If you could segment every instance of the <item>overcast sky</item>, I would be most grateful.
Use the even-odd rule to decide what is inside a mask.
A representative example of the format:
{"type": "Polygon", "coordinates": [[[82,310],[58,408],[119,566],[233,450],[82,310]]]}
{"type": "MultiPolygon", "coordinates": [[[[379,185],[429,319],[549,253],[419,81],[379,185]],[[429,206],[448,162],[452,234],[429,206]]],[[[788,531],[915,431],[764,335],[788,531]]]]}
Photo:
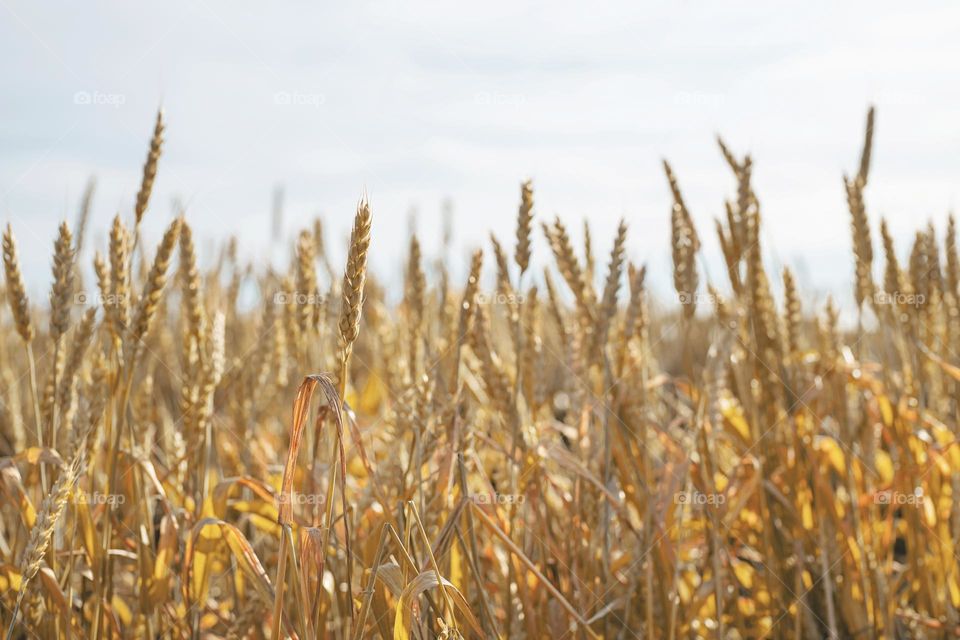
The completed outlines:
{"type": "Polygon", "coordinates": [[[439,245],[441,201],[454,200],[456,259],[492,231],[512,239],[521,178],[534,179],[538,217],[561,216],[578,229],[583,216],[592,219],[597,255],[607,251],[619,217],[630,222],[629,258],[647,263],[668,287],[669,194],[659,163],[664,156],[672,161],[705,244],[711,277],[723,283],[711,224],[734,185],[713,140],[718,131],[738,153],[753,153],[755,186],[766,213],[764,235],[770,264],[791,263],[817,288],[845,288],[851,279],[849,226],[840,176],[856,167],[867,105],[878,106],[873,172],[866,199],[872,223],[887,215],[904,253],[913,228],[933,217],[939,225],[957,201],[960,164],[960,5],[953,3],[722,2],[485,3],[357,2],[350,3],[174,1],[160,3],[0,1],[0,219],[14,223],[32,288],[49,281],[49,253],[58,220],[73,221],[86,180],[94,174],[98,181],[90,243],[102,242],[107,222],[117,211],[130,218],[155,111],[162,103],[169,128],[146,230],[155,239],[180,197],[201,239],[235,231],[247,256],[268,258],[271,194],[278,183],[285,191],[285,229],[291,235],[320,211],[326,216],[331,250],[339,256],[359,196],[368,192],[375,215],[372,256],[379,272],[396,274],[412,207],[417,210],[417,227],[428,253],[439,245]]]}

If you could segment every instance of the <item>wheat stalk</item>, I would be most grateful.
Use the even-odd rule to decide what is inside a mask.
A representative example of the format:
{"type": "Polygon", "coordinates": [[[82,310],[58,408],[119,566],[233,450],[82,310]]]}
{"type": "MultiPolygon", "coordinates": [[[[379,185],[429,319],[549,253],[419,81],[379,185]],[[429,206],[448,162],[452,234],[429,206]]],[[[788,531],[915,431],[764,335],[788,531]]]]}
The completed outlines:
{"type": "Polygon", "coordinates": [[[67,356],[63,375],[60,379],[57,393],[59,405],[63,411],[70,405],[73,392],[73,386],[81,367],[82,362],[89,346],[95,329],[96,307],[92,307],[87,309],[77,326],[67,356]]]}

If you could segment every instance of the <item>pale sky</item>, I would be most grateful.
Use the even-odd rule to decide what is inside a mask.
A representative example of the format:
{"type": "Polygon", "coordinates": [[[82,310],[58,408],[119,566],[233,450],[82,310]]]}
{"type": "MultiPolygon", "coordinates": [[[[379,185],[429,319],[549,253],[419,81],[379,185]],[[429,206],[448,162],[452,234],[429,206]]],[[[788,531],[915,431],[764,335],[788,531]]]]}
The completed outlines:
{"type": "Polygon", "coordinates": [[[358,197],[369,194],[375,217],[372,255],[375,268],[387,277],[398,272],[411,208],[417,208],[417,227],[428,254],[439,245],[441,201],[455,201],[455,258],[459,261],[492,230],[511,246],[521,178],[533,178],[539,219],[561,215],[577,232],[585,215],[592,221],[598,257],[607,252],[619,217],[630,222],[629,259],[647,263],[665,292],[669,284],[669,194],[659,161],[671,160],[703,238],[711,277],[724,285],[712,221],[735,186],[713,140],[719,131],[736,152],[754,155],[754,185],[763,205],[769,265],[797,265],[810,286],[843,291],[851,280],[849,225],[840,176],[856,167],[867,105],[878,107],[873,169],[866,202],[874,227],[885,214],[905,253],[914,227],[933,217],[939,226],[957,202],[960,155],[960,4],[936,2],[766,2],[448,3],[433,2],[267,3],[174,0],[162,3],[0,1],[0,220],[14,223],[32,288],[46,287],[55,226],[63,217],[73,223],[86,179],[95,174],[98,186],[88,246],[101,242],[109,220],[117,211],[130,218],[155,111],[162,103],[169,131],[145,231],[155,239],[180,197],[201,239],[236,232],[245,255],[267,259],[272,189],[284,185],[287,234],[324,212],[332,252],[340,257],[358,197]]]}

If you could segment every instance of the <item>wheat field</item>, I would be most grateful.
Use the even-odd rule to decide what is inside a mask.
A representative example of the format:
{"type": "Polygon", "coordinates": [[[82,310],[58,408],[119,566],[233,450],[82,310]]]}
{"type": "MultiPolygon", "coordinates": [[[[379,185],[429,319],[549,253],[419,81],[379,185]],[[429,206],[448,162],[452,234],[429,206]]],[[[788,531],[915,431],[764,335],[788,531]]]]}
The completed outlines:
{"type": "Polygon", "coordinates": [[[12,225],[3,234],[5,307],[0,315],[0,555],[1,619],[8,638],[860,638],[935,638],[960,636],[960,354],[960,271],[952,216],[941,239],[931,223],[906,242],[894,238],[866,206],[875,114],[869,111],[859,166],[843,179],[851,225],[854,326],[846,326],[834,301],[814,308],[789,270],[769,272],[760,240],[763,217],[750,159],[718,141],[732,177],[724,217],[712,222],[727,266],[723,281],[705,283],[699,263],[705,224],[686,209],[678,177],[666,162],[675,298],[653,306],[643,264],[627,259],[629,224],[622,222],[613,240],[575,246],[566,222],[539,214],[532,183],[521,183],[514,229],[500,229],[462,264],[427,264],[416,236],[410,237],[401,293],[389,292],[367,265],[377,204],[360,199],[344,264],[333,264],[321,219],[298,233],[286,271],[243,261],[229,237],[214,256],[198,257],[188,212],[172,220],[158,244],[140,234],[163,151],[164,120],[157,116],[134,208],[115,217],[104,247],[85,247],[91,196],[84,198],[75,230],[63,223],[54,241],[49,301],[29,299],[12,225]],[[532,238],[542,233],[550,254],[533,256],[532,238]],[[241,290],[258,294],[254,307],[239,303],[241,290]]]}

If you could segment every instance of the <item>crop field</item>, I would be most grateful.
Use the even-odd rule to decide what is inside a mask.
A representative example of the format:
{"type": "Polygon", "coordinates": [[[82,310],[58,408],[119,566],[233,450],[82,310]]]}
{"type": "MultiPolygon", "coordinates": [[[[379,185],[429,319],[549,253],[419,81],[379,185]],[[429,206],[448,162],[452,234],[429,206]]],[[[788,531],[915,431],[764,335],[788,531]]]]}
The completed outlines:
{"type": "Polygon", "coordinates": [[[518,180],[515,226],[496,229],[474,253],[433,263],[414,236],[407,238],[401,291],[390,290],[367,261],[376,253],[377,202],[359,194],[344,262],[320,218],[295,235],[286,270],[240,258],[236,238],[222,237],[212,255],[200,255],[188,211],[172,219],[161,238],[142,233],[155,178],[163,169],[165,119],[157,115],[136,199],[99,236],[88,228],[93,188],[52,240],[49,298],[30,295],[16,242],[25,220],[4,225],[0,365],[0,622],[9,638],[412,638],[720,638],[938,638],[960,636],[960,267],[952,216],[939,236],[932,222],[908,238],[894,237],[869,203],[874,114],[870,109],[864,133],[851,123],[850,149],[862,144],[859,164],[837,179],[837,198],[846,197],[850,223],[849,302],[812,302],[790,269],[771,270],[760,185],[751,180],[754,159],[720,140],[717,161],[730,166],[729,189],[719,194],[716,221],[686,208],[682,176],[663,163],[673,200],[660,203],[670,221],[674,296],[653,301],[643,257],[629,255],[630,219],[610,239],[538,210],[534,183],[518,180]],[[701,265],[701,243],[719,243],[726,266],[722,279],[709,282],[701,265]]]}

